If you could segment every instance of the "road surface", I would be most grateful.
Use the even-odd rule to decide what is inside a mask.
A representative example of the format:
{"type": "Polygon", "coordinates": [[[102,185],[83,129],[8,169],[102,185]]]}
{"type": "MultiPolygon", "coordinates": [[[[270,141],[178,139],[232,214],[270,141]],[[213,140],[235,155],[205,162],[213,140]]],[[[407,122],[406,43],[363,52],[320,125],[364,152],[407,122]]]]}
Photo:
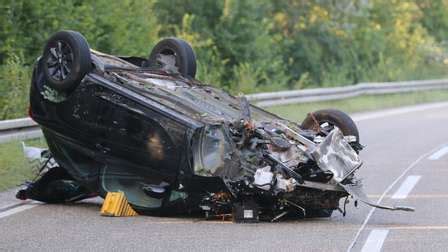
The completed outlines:
{"type": "Polygon", "coordinates": [[[355,115],[361,134],[361,141],[366,147],[361,156],[366,163],[357,175],[363,178],[366,191],[372,200],[394,205],[410,205],[416,208],[415,212],[394,212],[376,209],[360,204],[355,209],[353,202],[347,206],[347,215],[344,217],[336,211],[331,218],[308,219],[275,223],[241,224],[217,221],[206,221],[200,218],[183,217],[179,218],[167,218],[143,216],[115,218],[99,216],[101,200],[92,200],[70,205],[50,205],[31,203],[20,205],[13,198],[13,192],[0,193],[0,251],[7,250],[45,251],[60,250],[100,250],[191,251],[234,250],[257,251],[273,250],[310,251],[446,251],[448,246],[448,142],[448,102],[407,108],[355,115]]]}

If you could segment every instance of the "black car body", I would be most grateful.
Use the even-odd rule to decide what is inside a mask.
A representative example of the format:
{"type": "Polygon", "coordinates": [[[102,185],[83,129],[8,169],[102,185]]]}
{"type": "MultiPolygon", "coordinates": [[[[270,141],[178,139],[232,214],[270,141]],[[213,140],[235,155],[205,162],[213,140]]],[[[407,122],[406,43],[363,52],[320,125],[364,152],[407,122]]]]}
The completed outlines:
{"type": "MultiPolygon", "coordinates": [[[[356,153],[361,150],[358,132],[352,120],[341,111],[327,110],[310,114],[302,125],[284,119],[250,104],[244,97],[235,97],[217,88],[197,81],[190,70],[182,71],[178,63],[179,50],[165,55],[174,57],[174,65],[165,60],[165,66],[153,67],[147,59],[132,57],[118,57],[97,52],[89,49],[91,64],[74,86],[61,88],[48,82],[51,77],[52,53],[64,61],[60,42],[65,40],[57,36],[49,40],[49,44],[57,42],[52,48],[48,45],[34,67],[30,99],[30,115],[41,127],[50,150],[59,167],[66,172],[64,179],[76,183],[81,190],[76,193],[105,196],[106,192],[123,191],[134,209],[142,213],[203,211],[209,216],[232,213],[248,219],[263,219],[276,220],[286,215],[315,216],[329,216],[333,210],[339,209],[339,199],[352,195],[370,204],[360,188],[360,184],[353,174],[363,164],[356,153]],[[239,213],[251,209],[252,214],[239,213]]],[[[68,68],[74,69],[79,62],[72,42],[66,45],[75,56],[68,68]]],[[[28,190],[28,198],[39,198],[43,190],[28,190]]],[[[55,202],[83,198],[60,196],[55,202]]],[[[76,70],[64,73],[64,69],[56,79],[63,80],[63,75],[73,74],[76,70]]],[[[71,32],[74,37],[81,41],[77,33],[71,32]]]]}

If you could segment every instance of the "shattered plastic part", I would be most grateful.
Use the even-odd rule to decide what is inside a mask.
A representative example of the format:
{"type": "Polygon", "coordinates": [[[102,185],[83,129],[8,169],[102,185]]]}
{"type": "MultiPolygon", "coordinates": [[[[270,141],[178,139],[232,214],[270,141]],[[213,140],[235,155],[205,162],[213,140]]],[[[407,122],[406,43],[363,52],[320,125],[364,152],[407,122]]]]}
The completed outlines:
{"type": "Polygon", "coordinates": [[[259,188],[265,190],[270,190],[272,185],[273,185],[274,174],[270,171],[271,169],[271,167],[269,166],[265,166],[267,167],[257,169],[257,170],[254,175],[254,180],[253,185],[254,185],[259,188]]]}
{"type": "Polygon", "coordinates": [[[44,173],[49,169],[56,167],[57,165],[56,161],[54,159],[48,149],[30,146],[28,146],[23,142],[21,142],[24,155],[27,159],[30,166],[30,168],[36,176],[41,175],[39,174],[44,173]]]}
{"type": "Polygon", "coordinates": [[[298,184],[296,180],[292,178],[286,179],[280,174],[277,174],[276,177],[276,184],[275,186],[277,190],[285,192],[290,192],[294,191],[297,185],[298,184]]]}
{"type": "Polygon", "coordinates": [[[356,136],[350,135],[346,136],[344,136],[344,138],[348,143],[357,142],[357,140],[356,136]]]}
{"type": "Polygon", "coordinates": [[[43,85],[44,91],[41,92],[41,94],[44,98],[45,99],[55,103],[59,103],[65,101],[67,98],[65,94],[56,90],[52,88],[47,85],[43,85]]]}

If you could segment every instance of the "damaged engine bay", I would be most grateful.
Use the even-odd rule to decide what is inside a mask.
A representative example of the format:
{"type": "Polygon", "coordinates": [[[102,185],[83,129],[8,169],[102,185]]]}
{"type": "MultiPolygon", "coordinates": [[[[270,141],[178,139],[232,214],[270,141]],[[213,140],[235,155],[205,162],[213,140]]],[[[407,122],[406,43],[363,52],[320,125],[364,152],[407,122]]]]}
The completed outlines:
{"type": "Polygon", "coordinates": [[[231,217],[237,222],[277,221],[289,217],[329,217],[335,209],[345,214],[345,205],[350,197],[375,207],[392,210],[414,211],[407,207],[378,205],[369,201],[356,174],[363,164],[358,154],[362,149],[356,125],[348,115],[340,111],[331,109],[311,112],[301,124],[290,122],[253,105],[243,96],[236,97],[214,87],[201,83],[195,79],[196,65],[193,51],[185,41],[173,38],[163,40],[154,47],[149,58],[111,56],[91,50],[81,34],[71,31],[62,31],[52,36],[35,66],[31,86],[30,115],[41,127],[52,155],[44,160],[37,179],[17,193],[19,199],[33,199],[51,203],[71,202],[99,195],[104,198],[107,192],[123,191],[134,210],[141,214],[161,215],[187,213],[203,213],[208,219],[231,217]],[[53,65],[68,63],[54,70],[53,65]]]}

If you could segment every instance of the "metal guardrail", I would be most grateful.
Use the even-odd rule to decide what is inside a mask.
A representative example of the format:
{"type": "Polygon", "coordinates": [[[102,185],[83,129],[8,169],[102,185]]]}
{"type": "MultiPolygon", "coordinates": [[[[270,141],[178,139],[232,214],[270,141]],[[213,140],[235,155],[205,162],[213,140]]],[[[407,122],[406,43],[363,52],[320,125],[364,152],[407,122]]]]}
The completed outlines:
{"type": "Polygon", "coordinates": [[[42,136],[42,132],[37,124],[30,118],[22,118],[10,120],[0,121],[0,143],[6,142],[14,140],[21,140],[28,139],[37,138],[42,136]]]}
{"type": "Polygon", "coordinates": [[[298,90],[290,91],[285,91],[247,95],[248,100],[260,107],[267,107],[271,106],[321,101],[336,100],[348,98],[362,95],[381,94],[400,93],[430,90],[448,89],[448,79],[441,79],[439,80],[429,80],[415,81],[397,82],[375,83],[362,83],[355,85],[339,87],[298,90]]]}
{"type": "MultiPolygon", "coordinates": [[[[378,83],[362,83],[355,85],[339,87],[298,90],[251,94],[246,96],[250,102],[258,106],[263,107],[300,103],[323,101],[334,100],[338,100],[363,95],[399,93],[429,90],[435,90],[448,89],[448,79],[442,79],[438,80],[432,80],[412,81],[400,82],[378,83]]],[[[0,121],[0,143],[15,140],[35,138],[42,136],[42,132],[36,123],[29,118],[21,118],[12,120],[0,121]]]]}

